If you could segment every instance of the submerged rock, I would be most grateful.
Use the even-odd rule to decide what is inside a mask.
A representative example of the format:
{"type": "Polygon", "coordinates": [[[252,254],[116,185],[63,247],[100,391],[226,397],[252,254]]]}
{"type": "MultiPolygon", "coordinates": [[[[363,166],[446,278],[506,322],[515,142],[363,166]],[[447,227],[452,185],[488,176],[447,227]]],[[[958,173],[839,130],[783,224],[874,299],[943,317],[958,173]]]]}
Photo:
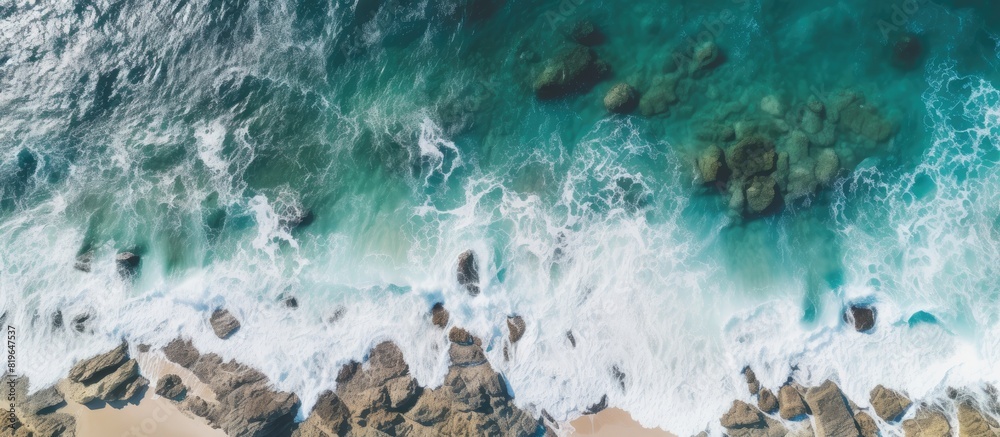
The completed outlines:
{"type": "Polygon", "coordinates": [[[610,89],[603,99],[604,106],[609,112],[625,114],[633,111],[637,105],[638,99],[638,94],[632,86],[626,83],[619,83],[610,89]]]}
{"type": "Polygon", "coordinates": [[[767,174],[775,170],[777,155],[773,142],[765,137],[754,135],[745,138],[732,147],[727,155],[726,159],[734,179],[745,179],[757,175],[767,174]]]}
{"type": "Polygon", "coordinates": [[[79,333],[83,333],[86,328],[86,322],[92,317],[88,314],[82,314],[74,317],[72,321],[74,330],[79,333]]]}
{"type": "Polygon", "coordinates": [[[232,335],[236,331],[240,328],[240,323],[227,309],[216,309],[210,317],[210,323],[216,336],[221,339],[226,339],[232,335]]]}
{"type": "Polygon", "coordinates": [[[704,150],[698,158],[696,162],[701,180],[704,184],[712,184],[725,182],[728,176],[729,170],[726,164],[724,152],[721,148],[715,145],[711,145],[704,150]]]}
{"type": "Polygon", "coordinates": [[[722,63],[723,57],[717,45],[711,41],[706,41],[694,47],[691,60],[688,64],[688,73],[694,74],[713,69],[722,63]]]}
{"type": "Polygon", "coordinates": [[[607,63],[599,59],[596,53],[590,48],[580,45],[576,45],[562,51],[552,59],[548,61],[544,69],[536,78],[533,87],[537,97],[541,99],[551,99],[563,97],[572,94],[586,91],[609,75],[610,67],[607,63]]]}
{"type": "Polygon", "coordinates": [[[746,199],[747,211],[752,215],[758,215],[767,212],[775,203],[778,192],[776,183],[773,177],[769,175],[767,176],[754,176],[749,182],[744,194],[746,199]]]}
{"type": "Polygon", "coordinates": [[[639,109],[641,114],[647,117],[666,113],[672,105],[679,101],[676,90],[679,77],[675,75],[665,75],[654,78],[649,89],[640,96],[639,103],[639,109]]]}
{"type": "Polygon", "coordinates": [[[912,403],[909,399],[897,392],[878,384],[870,393],[870,402],[877,415],[883,420],[887,422],[897,421],[912,403]]]}
{"type": "Polygon", "coordinates": [[[821,386],[809,389],[806,395],[806,400],[815,419],[814,424],[816,435],[820,437],[829,436],[859,436],[860,432],[854,420],[852,412],[838,386],[831,381],[827,380],[821,386]]]}
{"type": "Polygon", "coordinates": [[[479,282],[479,268],[474,251],[468,250],[459,255],[458,261],[457,274],[458,281],[460,285],[465,286],[470,295],[476,296],[480,293],[479,282]]]}
{"type": "Polygon", "coordinates": [[[892,63],[895,67],[906,70],[912,69],[918,66],[922,60],[924,55],[924,46],[918,35],[910,33],[903,33],[897,35],[891,43],[892,55],[892,63]]]}
{"type": "Polygon", "coordinates": [[[587,46],[591,46],[598,45],[604,42],[604,35],[591,20],[583,20],[576,23],[570,31],[570,37],[577,43],[587,46]]]}
{"type": "Polygon", "coordinates": [[[816,159],[815,178],[820,184],[828,185],[832,182],[840,170],[840,159],[833,149],[825,149],[821,151],[816,159]]]}

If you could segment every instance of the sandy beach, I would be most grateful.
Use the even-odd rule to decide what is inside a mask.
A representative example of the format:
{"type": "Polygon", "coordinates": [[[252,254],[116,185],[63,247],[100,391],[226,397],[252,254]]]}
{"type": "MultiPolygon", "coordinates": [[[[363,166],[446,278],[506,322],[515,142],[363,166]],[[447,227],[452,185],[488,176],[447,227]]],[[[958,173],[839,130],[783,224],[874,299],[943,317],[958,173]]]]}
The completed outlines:
{"type": "Polygon", "coordinates": [[[661,429],[653,429],[645,428],[635,421],[628,412],[617,408],[608,408],[596,414],[579,417],[570,423],[574,431],[570,435],[574,437],[617,437],[621,436],[640,437],[676,437],[675,435],[661,429]]]}
{"type": "Polygon", "coordinates": [[[188,394],[199,396],[207,400],[214,401],[214,394],[188,370],[165,359],[160,351],[137,354],[136,359],[143,370],[143,375],[151,380],[151,386],[140,399],[121,405],[105,404],[95,409],[66,399],[67,405],[61,411],[73,415],[76,419],[76,437],[175,437],[179,436],[196,437],[226,437],[225,433],[219,429],[212,428],[205,420],[181,411],[175,402],[154,394],[155,381],[168,373],[179,375],[188,389],[188,394]]]}

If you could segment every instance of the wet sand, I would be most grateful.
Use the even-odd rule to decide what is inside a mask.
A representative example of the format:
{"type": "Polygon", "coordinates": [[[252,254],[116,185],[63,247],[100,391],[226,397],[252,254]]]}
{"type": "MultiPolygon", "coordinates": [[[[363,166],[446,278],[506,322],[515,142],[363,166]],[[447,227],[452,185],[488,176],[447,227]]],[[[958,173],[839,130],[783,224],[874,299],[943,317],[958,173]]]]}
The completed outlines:
{"type": "Polygon", "coordinates": [[[675,435],[658,428],[651,429],[643,427],[633,419],[628,412],[615,408],[608,408],[596,414],[583,416],[569,423],[575,429],[570,436],[575,437],[618,437],[622,436],[637,437],[676,437],[675,435]]]}

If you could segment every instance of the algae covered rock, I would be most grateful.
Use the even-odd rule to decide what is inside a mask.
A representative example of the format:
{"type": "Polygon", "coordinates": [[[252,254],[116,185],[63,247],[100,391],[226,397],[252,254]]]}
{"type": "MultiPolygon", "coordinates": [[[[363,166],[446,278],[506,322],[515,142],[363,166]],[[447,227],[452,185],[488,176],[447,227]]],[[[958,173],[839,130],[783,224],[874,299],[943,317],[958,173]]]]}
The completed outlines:
{"type": "Polygon", "coordinates": [[[752,214],[762,214],[771,208],[776,202],[778,192],[776,183],[773,177],[769,175],[767,176],[755,176],[750,180],[745,192],[746,204],[748,212],[752,214]]]}
{"type": "Polygon", "coordinates": [[[676,87],[679,77],[672,75],[667,75],[654,78],[650,87],[640,98],[639,105],[639,111],[644,116],[653,116],[666,113],[673,104],[677,103],[678,99],[676,87]]]}
{"type": "Polygon", "coordinates": [[[826,185],[832,182],[840,170],[840,159],[833,149],[823,149],[816,158],[815,177],[818,183],[826,185]]]}
{"type": "Polygon", "coordinates": [[[594,85],[605,78],[610,73],[610,66],[599,58],[593,49],[580,45],[576,45],[561,52],[547,62],[542,72],[536,77],[533,87],[537,97],[541,99],[551,99],[563,97],[575,93],[587,91],[594,85]]]}
{"type": "Polygon", "coordinates": [[[773,142],[765,137],[756,135],[745,138],[732,147],[726,157],[734,179],[742,179],[771,172],[775,169],[777,154],[773,142]]]}
{"type": "Polygon", "coordinates": [[[638,94],[632,86],[626,83],[619,83],[610,89],[603,99],[604,106],[609,111],[615,113],[628,113],[636,108],[638,100],[638,94]]]}
{"type": "Polygon", "coordinates": [[[713,184],[717,182],[724,182],[728,175],[728,168],[726,165],[724,152],[721,148],[715,145],[711,145],[704,150],[698,158],[696,163],[697,165],[701,181],[706,184],[713,184]]]}

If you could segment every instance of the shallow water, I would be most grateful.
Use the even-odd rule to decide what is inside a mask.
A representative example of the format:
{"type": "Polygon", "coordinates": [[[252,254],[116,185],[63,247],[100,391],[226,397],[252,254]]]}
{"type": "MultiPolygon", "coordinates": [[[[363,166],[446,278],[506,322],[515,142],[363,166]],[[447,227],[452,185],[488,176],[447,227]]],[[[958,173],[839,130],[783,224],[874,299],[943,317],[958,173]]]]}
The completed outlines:
{"type": "Polygon", "coordinates": [[[0,198],[0,308],[23,335],[19,364],[37,388],[57,380],[77,360],[126,339],[160,346],[178,335],[193,337],[196,346],[255,365],[310,406],[318,392],[333,386],[337,369],[383,339],[397,340],[421,383],[438,385],[447,371],[446,336],[427,322],[429,306],[443,300],[454,321],[485,340],[491,364],[506,376],[520,406],[565,420],[604,396],[643,423],[686,435],[711,427],[733,398],[748,398],[739,372],[747,364],[772,389],[791,377],[809,385],[833,377],[858,404],[877,383],[931,398],[956,385],[980,394],[986,383],[1000,384],[999,266],[1000,262],[1000,93],[997,75],[1000,10],[987,1],[809,2],[732,0],[600,2],[587,0],[534,2],[483,0],[472,3],[362,0],[358,2],[220,0],[216,1],[54,4],[20,1],[0,11],[0,198]],[[835,107],[849,89],[893,129],[878,142],[841,125],[833,142],[820,146],[813,136],[803,166],[829,147],[844,167],[830,185],[787,203],[776,215],[746,221],[729,212],[727,197],[699,183],[694,159],[709,143],[698,136],[712,122],[769,133],[785,152],[810,99],[835,107]],[[568,44],[567,29],[584,18],[596,23],[607,39],[594,50],[611,65],[613,78],[570,98],[539,101],[531,86],[548,59],[568,44]],[[646,95],[665,77],[680,74],[677,102],[655,117],[609,115],[600,101],[613,84],[626,80],[646,95]],[[694,74],[678,73],[676,53],[688,53],[710,39],[725,56],[721,66],[694,74]],[[456,256],[473,248],[482,262],[483,294],[471,298],[454,278],[456,256]],[[889,44],[905,32],[919,34],[926,53],[911,69],[894,65],[889,44]],[[879,317],[874,331],[861,335],[841,321],[846,304],[875,304],[879,317]],[[224,343],[210,332],[207,315],[223,304],[243,321],[241,332],[224,343]],[[118,278],[113,255],[123,249],[142,254],[141,272],[129,282],[118,278]],[[522,314],[529,330],[504,360],[505,317],[522,314]],[[91,314],[84,333],[50,324],[57,309],[68,319],[91,314]],[[93,252],[91,273],[73,269],[76,256],[93,252]],[[784,109],[774,117],[761,107],[773,95],[784,109]],[[289,311],[279,299],[294,294],[301,307],[289,311]],[[309,210],[314,221],[293,226],[309,210]]]}

